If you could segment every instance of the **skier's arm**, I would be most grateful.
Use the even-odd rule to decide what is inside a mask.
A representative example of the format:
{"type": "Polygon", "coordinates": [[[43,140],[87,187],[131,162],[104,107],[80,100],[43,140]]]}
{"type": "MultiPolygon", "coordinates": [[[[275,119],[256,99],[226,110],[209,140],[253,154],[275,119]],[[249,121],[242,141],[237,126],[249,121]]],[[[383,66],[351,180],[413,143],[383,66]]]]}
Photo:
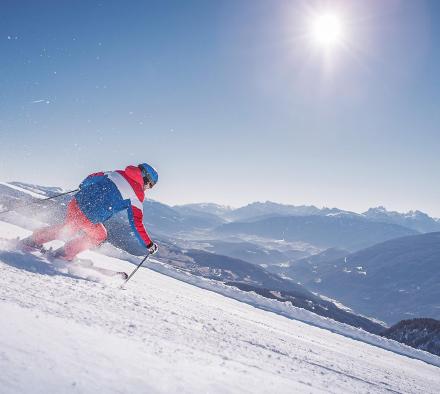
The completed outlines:
{"type": "Polygon", "coordinates": [[[136,236],[141,244],[147,248],[150,248],[153,244],[153,243],[148,234],[144,226],[143,221],[143,214],[142,210],[132,205],[128,209],[128,215],[130,223],[134,231],[136,236]]]}

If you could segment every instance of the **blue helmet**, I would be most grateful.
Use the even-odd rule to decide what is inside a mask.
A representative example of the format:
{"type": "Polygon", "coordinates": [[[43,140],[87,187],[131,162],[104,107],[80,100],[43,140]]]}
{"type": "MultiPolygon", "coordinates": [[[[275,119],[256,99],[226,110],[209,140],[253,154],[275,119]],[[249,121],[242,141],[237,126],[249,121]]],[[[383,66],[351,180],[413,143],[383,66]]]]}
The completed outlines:
{"type": "Polygon", "coordinates": [[[157,183],[158,179],[158,174],[156,170],[153,167],[146,163],[143,163],[138,165],[142,172],[142,175],[144,179],[144,181],[150,182],[153,186],[157,183]]]}

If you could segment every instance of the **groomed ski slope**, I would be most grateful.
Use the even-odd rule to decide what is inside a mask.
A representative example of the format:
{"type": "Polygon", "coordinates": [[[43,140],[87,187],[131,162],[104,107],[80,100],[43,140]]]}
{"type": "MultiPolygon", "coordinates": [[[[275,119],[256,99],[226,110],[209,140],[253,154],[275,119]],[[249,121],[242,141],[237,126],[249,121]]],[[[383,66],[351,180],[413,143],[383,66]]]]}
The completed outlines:
{"type": "MultiPolygon", "coordinates": [[[[1,393],[152,393],[157,392],[266,393],[365,393],[369,392],[440,393],[440,371],[438,358],[389,341],[390,348],[403,349],[412,357],[425,357],[432,364],[402,355],[308,324],[270,312],[148,269],[140,269],[125,290],[120,290],[114,281],[95,282],[55,271],[41,257],[0,249],[0,389],[1,393]]],[[[93,253],[83,254],[101,267],[129,271],[135,267],[126,261],[93,253]]],[[[28,231],[0,222],[0,237],[25,236],[28,231]]],[[[341,332],[341,328],[335,323],[335,330],[341,332]]],[[[86,269],[79,276],[88,276],[86,269]]]]}

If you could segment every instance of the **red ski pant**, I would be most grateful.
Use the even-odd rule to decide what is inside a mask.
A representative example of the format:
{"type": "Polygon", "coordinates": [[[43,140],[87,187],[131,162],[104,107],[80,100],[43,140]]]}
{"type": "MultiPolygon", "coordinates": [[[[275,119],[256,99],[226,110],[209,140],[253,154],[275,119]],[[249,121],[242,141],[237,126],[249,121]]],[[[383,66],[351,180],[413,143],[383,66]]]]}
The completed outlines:
{"type": "Polygon", "coordinates": [[[77,201],[74,197],[68,205],[66,217],[64,223],[37,230],[33,234],[33,239],[37,244],[41,244],[57,239],[67,239],[72,238],[64,245],[64,255],[67,260],[72,260],[79,253],[83,251],[99,245],[107,238],[107,232],[102,223],[95,224],[88,219],[81,210],[78,205],[77,201]]]}

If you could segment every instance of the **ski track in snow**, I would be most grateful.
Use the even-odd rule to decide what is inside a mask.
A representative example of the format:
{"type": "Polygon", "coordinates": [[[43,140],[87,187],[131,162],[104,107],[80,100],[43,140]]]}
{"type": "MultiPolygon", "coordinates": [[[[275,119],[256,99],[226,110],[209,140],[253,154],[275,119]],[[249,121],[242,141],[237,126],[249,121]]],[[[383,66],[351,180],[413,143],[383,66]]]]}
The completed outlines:
{"type": "MultiPolygon", "coordinates": [[[[180,392],[253,393],[257,392],[278,393],[347,393],[436,393],[440,392],[440,368],[312,325],[275,314],[147,269],[139,269],[124,291],[113,284],[89,281],[58,272],[39,257],[0,249],[0,392],[5,393],[91,393],[102,392],[111,393],[180,392]]],[[[105,268],[129,271],[134,268],[133,263],[88,252],[85,256],[105,268]]],[[[25,236],[28,232],[15,226],[0,222],[0,237],[25,236]]],[[[420,357],[421,352],[413,350],[414,357],[420,357]]]]}

